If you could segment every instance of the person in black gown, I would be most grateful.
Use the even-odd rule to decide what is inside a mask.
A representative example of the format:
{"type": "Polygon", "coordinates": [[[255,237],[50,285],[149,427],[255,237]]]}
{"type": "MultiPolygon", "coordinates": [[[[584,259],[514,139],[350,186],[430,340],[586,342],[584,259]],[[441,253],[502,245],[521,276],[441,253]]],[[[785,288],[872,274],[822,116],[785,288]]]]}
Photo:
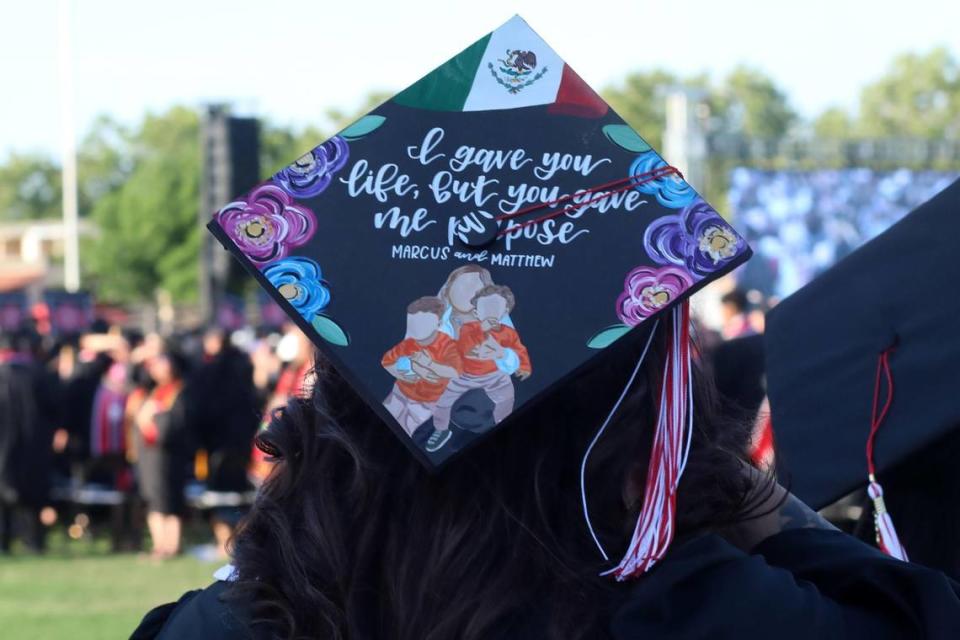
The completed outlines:
{"type": "MultiPolygon", "coordinates": [[[[578,476],[581,458],[592,434],[613,401],[640,348],[624,337],[603,367],[579,375],[512,429],[503,430],[464,455],[468,461],[430,475],[413,459],[333,368],[320,362],[312,398],[292,401],[258,438],[259,445],[279,461],[235,539],[234,563],[213,585],[149,612],[132,637],[188,640],[285,637],[365,639],[634,638],[956,638],[960,632],[960,586],[938,572],[890,558],[834,528],[767,476],[746,464],[747,429],[722,417],[711,382],[695,371],[696,431],[679,495],[676,538],[663,560],[635,582],[617,583],[599,575],[610,563],[600,562],[582,519],[578,476]]],[[[641,379],[585,466],[593,525],[607,547],[626,546],[642,490],[649,429],[630,427],[653,420],[662,359],[647,358],[641,379]]],[[[666,342],[661,328],[654,344],[666,342]]]]}
{"type": "MultiPolygon", "coordinates": [[[[253,364],[248,356],[232,344],[222,329],[212,328],[205,333],[203,339],[203,361],[191,379],[190,405],[200,445],[207,451],[208,461],[207,489],[214,492],[243,493],[253,488],[247,476],[253,439],[260,422],[259,400],[253,377],[253,364]]],[[[217,507],[211,515],[213,531],[221,553],[225,556],[225,547],[241,514],[237,508],[217,507]]]]}
{"type": "Polygon", "coordinates": [[[17,529],[22,525],[24,543],[29,549],[39,552],[45,549],[46,531],[39,514],[48,500],[53,458],[52,441],[58,403],[56,382],[53,375],[48,373],[38,360],[34,337],[26,332],[0,333],[0,553],[9,552],[17,529]]]}

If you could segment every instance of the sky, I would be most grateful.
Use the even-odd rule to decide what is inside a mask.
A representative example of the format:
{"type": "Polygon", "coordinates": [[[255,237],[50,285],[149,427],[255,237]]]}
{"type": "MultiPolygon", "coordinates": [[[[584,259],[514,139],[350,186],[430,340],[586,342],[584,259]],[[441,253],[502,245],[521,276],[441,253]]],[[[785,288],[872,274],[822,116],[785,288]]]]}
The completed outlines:
{"type": "MultiPolygon", "coordinates": [[[[739,64],[749,64],[772,76],[802,115],[809,117],[832,105],[855,108],[860,88],[882,74],[895,54],[946,45],[960,56],[960,3],[955,0],[912,0],[906,4],[889,0],[727,0],[671,1],[593,0],[587,2],[482,0],[469,3],[451,0],[299,0],[295,2],[232,0],[76,0],[72,1],[70,65],[73,75],[73,123],[79,138],[99,113],[130,123],[175,104],[198,105],[213,101],[231,101],[241,113],[268,117],[274,123],[299,127],[325,124],[324,112],[332,107],[350,110],[371,90],[402,88],[518,12],[589,83],[600,90],[632,71],[665,68],[685,75],[705,71],[718,78],[739,64]]],[[[0,160],[12,152],[58,153],[61,135],[57,0],[0,0],[0,74],[4,87],[0,108],[0,160]]]]}

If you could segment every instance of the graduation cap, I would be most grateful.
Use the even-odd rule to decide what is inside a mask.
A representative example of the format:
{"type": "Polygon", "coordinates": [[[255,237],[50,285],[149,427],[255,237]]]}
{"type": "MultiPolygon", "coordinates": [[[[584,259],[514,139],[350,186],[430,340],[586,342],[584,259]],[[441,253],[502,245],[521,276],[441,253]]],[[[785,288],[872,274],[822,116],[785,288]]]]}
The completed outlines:
{"type": "Polygon", "coordinates": [[[960,278],[960,262],[956,257],[951,238],[960,233],[960,182],[956,182],[777,306],[768,317],[766,338],[768,389],[781,469],[789,475],[792,492],[818,510],[865,484],[876,505],[881,546],[894,555],[903,555],[886,514],[878,479],[891,467],[960,426],[960,341],[957,337],[960,297],[954,294],[960,278]]]}
{"type": "Polygon", "coordinates": [[[432,469],[449,463],[475,443],[513,422],[570,376],[640,324],[671,309],[700,287],[744,262],[751,253],[743,239],[520,18],[516,16],[220,211],[208,227],[297,323],[419,460],[432,469]]]}

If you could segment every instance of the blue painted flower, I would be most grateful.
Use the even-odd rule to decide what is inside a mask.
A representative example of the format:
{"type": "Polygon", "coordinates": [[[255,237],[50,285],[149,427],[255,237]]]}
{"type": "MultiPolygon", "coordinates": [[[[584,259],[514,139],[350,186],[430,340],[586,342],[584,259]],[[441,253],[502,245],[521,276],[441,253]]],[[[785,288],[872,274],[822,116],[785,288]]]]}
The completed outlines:
{"type": "Polygon", "coordinates": [[[709,204],[698,198],[694,203],[676,214],[662,217],[650,224],[644,235],[644,245],[651,258],[659,264],[685,267],[698,280],[721,269],[747,247],[745,242],[719,215],[709,204]]]}
{"type": "Polygon", "coordinates": [[[273,178],[276,183],[292,196],[300,198],[314,197],[324,191],[330,183],[334,175],[344,167],[349,157],[349,148],[346,140],[339,136],[334,136],[300,158],[292,164],[278,172],[273,178]]]}
{"type": "Polygon", "coordinates": [[[320,266],[315,262],[307,258],[297,256],[279,260],[267,266],[263,271],[265,277],[291,305],[305,318],[310,321],[329,304],[331,296],[327,283],[323,280],[320,266]]]}
{"type": "MultiPolygon", "coordinates": [[[[689,184],[678,175],[673,174],[637,184],[634,188],[643,193],[654,195],[660,204],[669,208],[678,209],[689,205],[697,198],[697,194],[689,184]]],[[[654,151],[649,151],[638,156],[631,165],[629,171],[631,177],[647,173],[657,169],[668,167],[667,163],[654,151]]]]}

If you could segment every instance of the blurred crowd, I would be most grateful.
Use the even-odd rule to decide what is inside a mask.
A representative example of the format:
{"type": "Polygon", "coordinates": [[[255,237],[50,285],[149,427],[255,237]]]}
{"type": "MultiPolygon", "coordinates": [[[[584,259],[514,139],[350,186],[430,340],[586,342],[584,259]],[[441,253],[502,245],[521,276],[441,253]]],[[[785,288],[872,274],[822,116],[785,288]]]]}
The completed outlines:
{"type": "Polygon", "coordinates": [[[877,235],[955,180],[956,173],[902,169],[884,172],[865,168],[809,171],[778,171],[738,168],[731,173],[731,184],[728,196],[730,208],[756,255],[740,272],[739,281],[743,288],[757,290],[768,296],[784,297],[792,293],[864,243],[877,235]]]}
{"type": "MultiPolygon", "coordinates": [[[[201,522],[213,538],[217,555],[225,556],[227,543],[271,465],[254,443],[255,434],[274,409],[284,406],[289,398],[309,388],[314,346],[292,323],[275,330],[209,328],[165,337],[123,329],[96,321],[89,331],[55,337],[30,329],[0,332],[0,551],[9,552],[15,537],[29,550],[44,551],[47,532],[58,524],[73,538],[108,531],[114,550],[141,550],[161,560],[182,552],[185,523],[201,522]]],[[[762,307],[752,304],[745,293],[737,289],[722,297],[723,330],[699,332],[730,410],[742,419],[755,416],[763,398],[762,307]]]]}
{"type": "Polygon", "coordinates": [[[185,518],[208,522],[219,554],[225,555],[225,545],[270,465],[252,444],[264,417],[306,386],[314,352],[307,338],[291,324],[277,330],[242,329],[230,332],[215,327],[166,337],[123,330],[96,321],[89,332],[58,337],[46,336],[31,328],[0,333],[0,551],[9,552],[16,537],[29,549],[43,551],[49,529],[61,522],[71,537],[86,536],[93,520],[110,531],[114,550],[139,550],[148,538],[150,555],[161,560],[181,552],[185,518]]]}
{"type": "MultiPolygon", "coordinates": [[[[253,445],[255,435],[271,412],[308,387],[313,365],[313,345],[294,324],[275,323],[283,328],[255,330],[247,326],[231,331],[215,327],[164,337],[127,330],[96,320],[88,331],[56,337],[36,328],[0,332],[0,551],[8,552],[16,536],[28,549],[43,551],[48,530],[59,522],[73,538],[108,529],[114,550],[141,550],[147,540],[150,554],[160,559],[182,552],[184,521],[208,523],[218,555],[226,556],[226,544],[269,469],[269,460],[253,445]]],[[[764,397],[762,336],[764,307],[738,288],[722,296],[722,330],[698,332],[730,414],[752,421],[764,397]]],[[[762,438],[758,438],[757,459],[768,455],[762,438]]],[[[218,315],[218,326],[240,326],[235,317],[225,324],[218,315]]]]}

